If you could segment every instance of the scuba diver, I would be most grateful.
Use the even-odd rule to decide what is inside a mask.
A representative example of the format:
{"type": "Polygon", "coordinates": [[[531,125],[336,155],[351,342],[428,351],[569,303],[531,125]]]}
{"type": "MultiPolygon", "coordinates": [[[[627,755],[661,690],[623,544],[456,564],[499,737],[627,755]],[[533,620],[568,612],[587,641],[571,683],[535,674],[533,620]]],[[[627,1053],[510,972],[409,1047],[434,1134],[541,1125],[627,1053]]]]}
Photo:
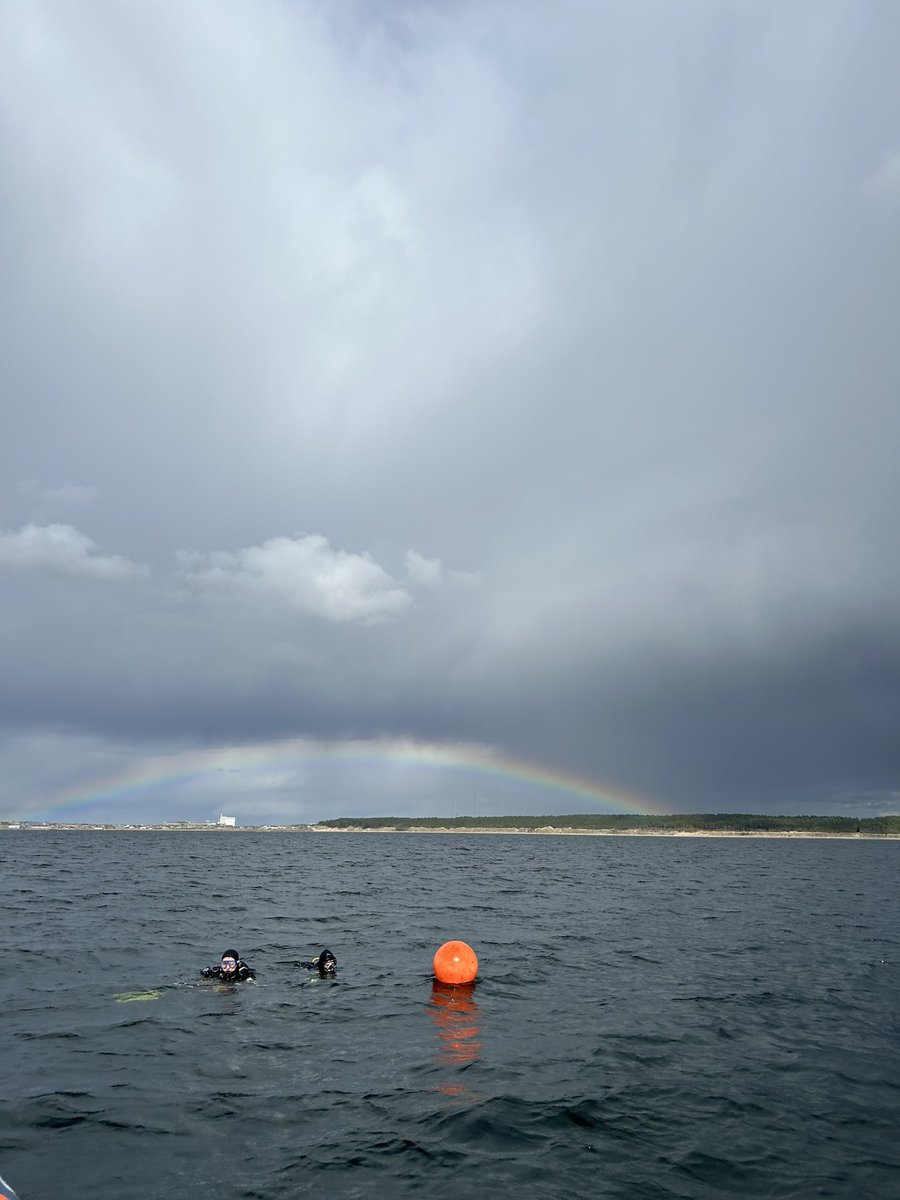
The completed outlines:
{"type": "Polygon", "coordinates": [[[255,979],[255,973],[252,968],[242,961],[237,951],[233,949],[227,949],[223,954],[219,965],[203,969],[201,973],[204,978],[215,978],[227,982],[241,982],[251,979],[255,979]]]}
{"type": "Polygon", "coordinates": [[[298,966],[308,969],[317,969],[318,973],[321,978],[336,978],[337,961],[335,955],[328,949],[323,949],[317,957],[307,961],[299,962],[295,962],[294,966],[298,966]]]}

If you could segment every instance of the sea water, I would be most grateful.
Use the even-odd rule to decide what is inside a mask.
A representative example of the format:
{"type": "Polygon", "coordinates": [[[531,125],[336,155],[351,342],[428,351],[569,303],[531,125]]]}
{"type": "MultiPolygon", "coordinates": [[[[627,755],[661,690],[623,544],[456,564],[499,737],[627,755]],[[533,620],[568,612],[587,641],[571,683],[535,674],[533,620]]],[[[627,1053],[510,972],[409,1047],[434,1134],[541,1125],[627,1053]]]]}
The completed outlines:
{"type": "Polygon", "coordinates": [[[0,835],[3,911],[0,1172],[25,1200],[276,1199],[290,1197],[492,1196],[664,1198],[900,1196],[900,968],[899,841],[743,838],[9,831],[0,835]],[[481,959],[473,989],[441,989],[431,981],[431,955],[450,937],[469,941],[481,959]],[[200,979],[199,972],[232,946],[257,970],[257,982],[231,987],[200,979]],[[320,981],[295,964],[327,946],[338,955],[338,981],[320,981]]]}

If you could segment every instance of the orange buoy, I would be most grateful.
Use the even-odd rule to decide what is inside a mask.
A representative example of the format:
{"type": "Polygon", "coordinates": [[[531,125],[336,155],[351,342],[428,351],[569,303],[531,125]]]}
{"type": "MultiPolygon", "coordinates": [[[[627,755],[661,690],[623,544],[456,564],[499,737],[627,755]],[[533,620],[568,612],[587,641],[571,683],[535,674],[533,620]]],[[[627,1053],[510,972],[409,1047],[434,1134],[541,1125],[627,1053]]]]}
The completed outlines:
{"type": "Polygon", "coordinates": [[[474,981],[478,970],[478,959],[473,949],[465,942],[454,940],[445,943],[436,951],[433,960],[434,975],[441,982],[447,984],[467,984],[474,981]]]}

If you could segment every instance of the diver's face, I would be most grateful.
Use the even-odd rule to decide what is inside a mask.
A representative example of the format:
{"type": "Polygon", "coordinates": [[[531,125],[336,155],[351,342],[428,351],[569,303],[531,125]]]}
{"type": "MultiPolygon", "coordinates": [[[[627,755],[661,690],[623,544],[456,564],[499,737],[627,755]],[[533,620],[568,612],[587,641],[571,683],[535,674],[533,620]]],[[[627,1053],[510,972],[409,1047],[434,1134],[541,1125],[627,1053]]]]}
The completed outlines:
{"type": "Polygon", "coordinates": [[[237,961],[231,956],[222,958],[220,966],[222,974],[227,975],[235,974],[237,967],[237,961]]]}
{"type": "Polygon", "coordinates": [[[333,975],[336,971],[336,962],[333,960],[326,960],[322,965],[322,974],[333,975]]]}

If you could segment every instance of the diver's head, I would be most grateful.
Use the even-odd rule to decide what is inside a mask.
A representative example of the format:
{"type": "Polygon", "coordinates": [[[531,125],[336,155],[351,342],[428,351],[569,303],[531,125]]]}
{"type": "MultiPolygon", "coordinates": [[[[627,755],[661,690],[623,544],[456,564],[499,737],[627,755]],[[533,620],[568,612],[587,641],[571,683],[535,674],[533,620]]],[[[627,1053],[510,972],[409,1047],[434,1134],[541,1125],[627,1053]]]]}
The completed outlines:
{"type": "Polygon", "coordinates": [[[333,953],[328,949],[324,949],[319,956],[318,961],[318,971],[321,976],[334,975],[336,974],[337,961],[333,953]]]}
{"type": "Polygon", "coordinates": [[[238,952],[233,949],[227,949],[222,956],[220,966],[220,970],[223,975],[231,975],[236,973],[238,964],[240,960],[238,952]]]}

